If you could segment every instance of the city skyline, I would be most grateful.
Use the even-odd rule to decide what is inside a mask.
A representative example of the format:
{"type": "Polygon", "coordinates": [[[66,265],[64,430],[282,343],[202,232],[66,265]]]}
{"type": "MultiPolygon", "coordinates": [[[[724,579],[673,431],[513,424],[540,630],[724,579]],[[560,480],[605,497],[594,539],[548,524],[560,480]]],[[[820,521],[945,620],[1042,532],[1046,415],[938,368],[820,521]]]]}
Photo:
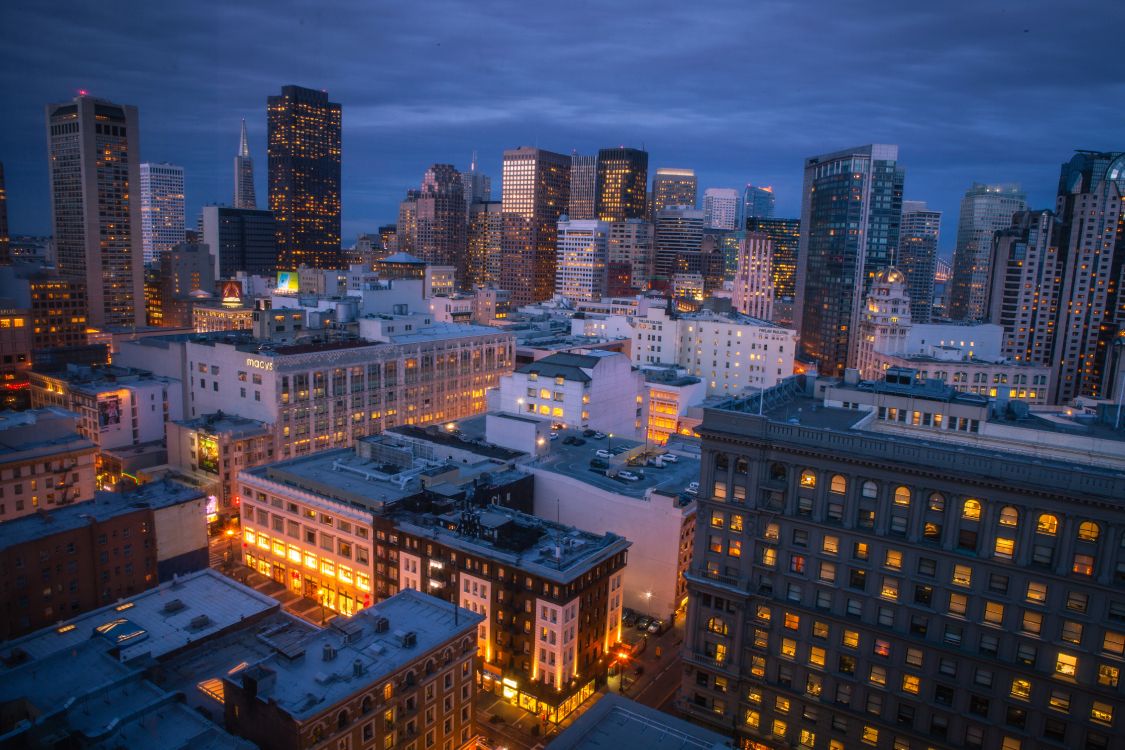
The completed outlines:
{"type": "MultiPolygon", "coordinates": [[[[4,47],[11,60],[42,59],[36,76],[16,76],[19,64],[5,65],[10,117],[0,141],[6,168],[13,234],[50,232],[45,142],[37,121],[46,102],[69,99],[77,89],[140,108],[144,161],[168,161],[185,165],[189,227],[203,204],[230,201],[229,164],[241,118],[246,117],[254,159],[265,164],[265,97],[291,82],[329,91],[344,107],[343,244],[394,219],[401,195],[429,163],[450,163],[463,170],[476,148],[482,173],[497,177],[503,149],[531,144],[562,153],[587,153],[618,144],[646,148],[652,169],[667,165],[695,168],[701,189],[721,185],[773,184],[778,192],[777,216],[799,214],[801,159],[861,142],[896,142],[911,176],[905,195],[955,217],[958,198],[972,182],[1021,182],[1033,208],[1051,207],[1055,173],[1074,148],[1111,149],[1114,145],[1109,109],[1122,77],[1112,64],[1070,89],[1080,59],[1064,45],[1043,45],[1043,36],[1065,37],[1081,16],[1043,5],[1026,7],[1015,25],[1001,11],[973,9],[976,24],[953,27],[957,12],[921,11],[858,30],[872,36],[893,23],[898,30],[877,54],[863,49],[874,45],[818,49],[818,32],[801,39],[791,9],[729,9],[723,29],[698,28],[708,21],[670,10],[647,10],[646,26],[655,34],[683,26],[679,44],[685,51],[726,48],[748,26],[769,28],[761,42],[786,51],[761,57],[784,60],[754,107],[734,97],[720,118],[713,105],[716,92],[705,86],[683,99],[682,92],[712,74],[711,68],[681,70],[644,58],[622,73],[623,93],[612,98],[592,84],[599,61],[583,62],[571,48],[541,56],[533,21],[483,30],[482,45],[513,37],[503,62],[491,63],[484,82],[461,93],[434,81],[460,60],[451,41],[496,15],[459,7],[440,18],[418,18],[408,9],[386,20],[380,58],[389,68],[374,89],[365,70],[369,55],[347,52],[367,39],[347,31],[333,32],[312,15],[302,25],[311,53],[298,62],[266,55],[249,62],[228,34],[275,40],[281,23],[252,8],[220,12],[215,21],[194,19],[189,10],[168,9],[168,17],[203,36],[190,46],[151,47],[152,31],[140,19],[63,64],[22,46],[38,30],[58,31],[60,40],[96,31],[103,22],[81,9],[47,16],[29,8],[9,9],[10,25],[29,32],[4,47]],[[929,64],[914,64],[911,91],[888,85],[877,72],[842,80],[824,64],[831,53],[849,62],[832,68],[869,69],[900,54],[921,28],[942,41],[929,64]],[[425,22],[434,57],[419,67],[395,64],[394,51],[425,22]],[[1029,89],[1056,94],[1062,106],[1030,125],[1019,115],[1029,89]],[[135,43],[138,72],[124,78],[102,63],[115,45],[135,43]],[[209,83],[235,64],[241,73],[216,88],[209,83]],[[808,87],[823,92],[814,107],[796,93],[808,87]],[[644,84],[671,75],[679,85],[660,88],[644,84]],[[975,68],[990,65],[990,76],[976,76],[975,68]],[[747,121],[754,125],[755,138],[745,137],[747,121]],[[962,117],[950,123],[947,112],[958,111],[962,117]]],[[[359,14],[349,23],[332,24],[334,29],[365,27],[359,14]]],[[[264,168],[255,176],[258,195],[266,195],[264,168]]],[[[951,231],[943,237],[941,252],[947,258],[954,240],[951,231]]],[[[1092,44],[1114,24],[1104,23],[1086,41],[1092,44]]],[[[728,90],[734,74],[715,77],[728,90]]],[[[633,43],[621,41],[620,54],[629,55],[633,43]]],[[[827,10],[825,29],[832,28],[832,10],[827,10]]],[[[875,3],[856,15],[875,14],[875,3]]]]}

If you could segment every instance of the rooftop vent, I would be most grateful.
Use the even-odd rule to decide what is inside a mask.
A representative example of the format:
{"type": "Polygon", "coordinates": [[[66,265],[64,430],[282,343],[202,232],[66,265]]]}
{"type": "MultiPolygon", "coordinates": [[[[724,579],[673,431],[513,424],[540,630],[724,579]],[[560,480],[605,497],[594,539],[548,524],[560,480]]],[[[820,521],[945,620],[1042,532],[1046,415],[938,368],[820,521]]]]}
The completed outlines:
{"type": "Polygon", "coordinates": [[[322,651],[322,657],[323,661],[328,662],[334,660],[336,657],[336,649],[329,643],[324,643],[322,651]]]}
{"type": "Polygon", "coordinates": [[[379,633],[384,633],[388,632],[390,623],[388,618],[382,615],[374,617],[374,632],[379,633]]]}
{"type": "Polygon", "coordinates": [[[405,648],[413,648],[417,643],[417,636],[415,631],[395,631],[395,637],[400,647],[405,648]]]}
{"type": "Polygon", "coordinates": [[[189,627],[192,629],[196,630],[204,628],[211,624],[211,618],[206,614],[202,614],[193,618],[190,622],[189,627]]]}
{"type": "Polygon", "coordinates": [[[172,599],[165,603],[162,609],[162,612],[169,614],[184,610],[187,606],[179,599],[172,599]]]}
{"type": "Polygon", "coordinates": [[[353,663],[353,677],[361,677],[364,673],[364,666],[362,660],[356,659],[353,663]]]}

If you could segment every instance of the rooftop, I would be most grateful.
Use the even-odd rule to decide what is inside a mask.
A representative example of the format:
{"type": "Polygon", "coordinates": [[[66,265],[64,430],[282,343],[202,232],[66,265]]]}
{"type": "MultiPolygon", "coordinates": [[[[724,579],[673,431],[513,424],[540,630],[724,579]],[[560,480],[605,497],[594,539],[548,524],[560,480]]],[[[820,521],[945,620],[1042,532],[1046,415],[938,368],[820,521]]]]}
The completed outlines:
{"type": "Polygon", "coordinates": [[[64,452],[94,450],[94,443],[76,433],[76,414],[55,407],[17,412],[8,411],[0,413],[0,462],[6,463],[53,455],[64,452]]]}
{"type": "Polygon", "coordinates": [[[734,747],[727,737],[618,695],[609,692],[590,707],[569,727],[560,734],[547,746],[548,750],[610,750],[614,748],[644,748],[648,750],[724,750],[734,747]]]}
{"type": "Polygon", "coordinates": [[[203,433],[211,435],[229,435],[233,440],[266,435],[270,435],[270,431],[266,424],[259,421],[219,411],[213,414],[203,415],[194,419],[176,421],[177,425],[203,433]]]}
{"type": "Polygon", "coordinates": [[[423,441],[450,448],[461,450],[492,459],[507,461],[515,461],[525,456],[523,452],[495,445],[484,441],[469,438],[462,433],[449,431],[438,426],[423,427],[405,425],[388,429],[381,435],[371,436],[363,439],[369,441],[381,439],[393,439],[398,436],[412,440],[423,441]]]}
{"type": "Polygon", "coordinates": [[[457,339],[473,336],[490,336],[503,335],[504,332],[490,326],[454,323],[437,323],[410,333],[388,336],[392,344],[408,344],[457,339]]]}
{"type": "Polygon", "coordinates": [[[317,452],[311,455],[247,469],[242,473],[277,483],[359,509],[370,511],[382,511],[385,506],[422,492],[420,474],[435,463],[422,462],[407,468],[378,459],[361,456],[349,448],[317,452]]]}
{"type": "Polygon", "coordinates": [[[42,511],[0,524],[0,550],[45,537],[82,528],[96,521],[100,522],[145,508],[158,509],[191,501],[202,497],[202,493],[196,489],[174,481],[160,481],[142,485],[126,494],[100,491],[96,493],[94,499],[63,506],[49,511],[42,511]]]}

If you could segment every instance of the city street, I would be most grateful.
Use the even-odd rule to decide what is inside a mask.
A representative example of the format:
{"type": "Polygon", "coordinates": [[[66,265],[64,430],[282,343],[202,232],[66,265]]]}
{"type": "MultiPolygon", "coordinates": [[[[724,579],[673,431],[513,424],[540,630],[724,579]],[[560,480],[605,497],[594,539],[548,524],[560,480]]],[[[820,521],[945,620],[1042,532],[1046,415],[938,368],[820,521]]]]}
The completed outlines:
{"type": "Polygon", "coordinates": [[[244,566],[241,562],[241,539],[236,535],[217,534],[209,540],[210,567],[260,592],[278,600],[286,611],[311,623],[321,625],[335,614],[329,610],[323,611],[318,602],[302,597],[287,589],[283,585],[244,566]]]}

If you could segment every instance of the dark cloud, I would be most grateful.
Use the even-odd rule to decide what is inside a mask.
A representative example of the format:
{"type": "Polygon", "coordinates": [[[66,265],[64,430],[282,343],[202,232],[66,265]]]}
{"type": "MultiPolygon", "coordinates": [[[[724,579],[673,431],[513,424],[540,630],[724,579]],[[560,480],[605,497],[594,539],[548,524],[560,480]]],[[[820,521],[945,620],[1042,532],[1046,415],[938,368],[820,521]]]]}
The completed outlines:
{"type": "Polygon", "coordinates": [[[434,0],[405,3],[361,2],[56,2],[9,0],[0,9],[0,74],[5,114],[0,151],[6,170],[14,231],[49,232],[43,104],[71,97],[77,89],[141,107],[143,159],[184,164],[190,217],[206,202],[229,201],[239,119],[248,119],[261,199],[265,196],[265,98],[287,82],[325,89],[344,106],[344,240],[395,218],[398,199],[433,161],[465,165],[474,148],[497,184],[502,149],[522,144],[585,152],[612,144],[645,145],[653,166],[694,166],[704,186],[736,186],[750,181],[776,185],[780,214],[797,214],[803,157],[866,142],[897,143],[907,171],[906,194],[946,211],[944,247],[952,245],[959,195],[972,181],[1020,181],[1036,206],[1051,206],[1058,167],[1075,148],[1125,149],[1120,104],[1125,98],[1125,60],[1117,53],[1125,6],[1116,0],[908,3],[883,1],[741,0],[704,3],[584,0],[564,3],[434,0]]]}

